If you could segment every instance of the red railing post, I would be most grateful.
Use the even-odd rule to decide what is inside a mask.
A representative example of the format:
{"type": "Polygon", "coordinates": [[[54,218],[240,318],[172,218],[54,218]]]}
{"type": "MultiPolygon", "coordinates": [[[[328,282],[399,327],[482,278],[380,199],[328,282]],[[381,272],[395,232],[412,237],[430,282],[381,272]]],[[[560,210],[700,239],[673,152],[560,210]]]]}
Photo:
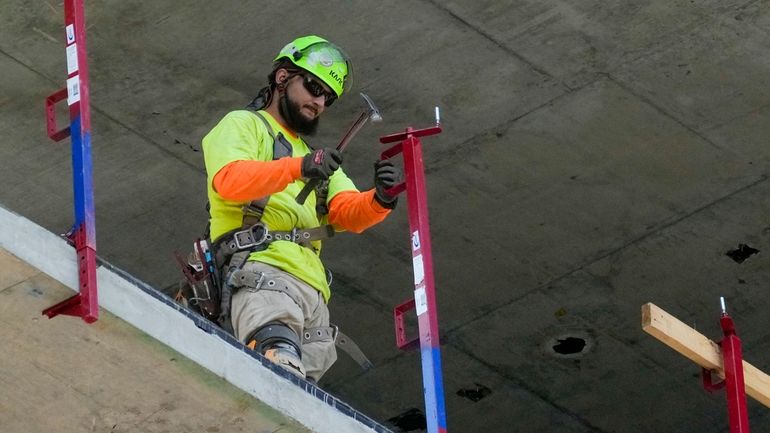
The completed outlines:
{"type": "Polygon", "coordinates": [[[46,119],[48,134],[54,141],[60,141],[70,135],[72,143],[73,185],[74,195],[75,221],[71,234],[77,253],[79,292],[72,297],[44,310],[43,314],[51,318],[60,314],[78,316],[88,323],[98,320],[98,305],[96,271],[95,214],[92,181],[91,134],[88,69],[87,65],[84,4],[83,0],[64,0],[65,28],[65,41],[68,77],[66,88],[56,92],[46,99],[46,119]],[[54,104],[66,98],[69,107],[70,123],[69,127],[57,130],[54,104]]]}
{"type": "Polygon", "coordinates": [[[416,346],[416,339],[407,341],[403,314],[413,309],[416,311],[418,321],[427,429],[428,433],[446,433],[447,431],[439,337],[436,299],[427,202],[427,190],[425,180],[422,147],[419,137],[437,134],[442,132],[437,120],[437,125],[429,128],[414,130],[410,127],[403,132],[381,137],[380,143],[399,143],[381,153],[383,159],[395,157],[399,153],[403,154],[405,181],[389,190],[392,195],[406,190],[410,230],[410,244],[412,253],[414,280],[414,297],[396,307],[394,311],[397,345],[403,349],[416,346]]]}
{"type": "Polygon", "coordinates": [[[733,319],[727,313],[724,304],[724,298],[722,298],[722,311],[720,319],[720,323],[724,336],[721,346],[724,362],[724,368],[730,429],[730,433],[749,433],[749,427],[743,367],[742,344],[737,334],[733,319]]]}

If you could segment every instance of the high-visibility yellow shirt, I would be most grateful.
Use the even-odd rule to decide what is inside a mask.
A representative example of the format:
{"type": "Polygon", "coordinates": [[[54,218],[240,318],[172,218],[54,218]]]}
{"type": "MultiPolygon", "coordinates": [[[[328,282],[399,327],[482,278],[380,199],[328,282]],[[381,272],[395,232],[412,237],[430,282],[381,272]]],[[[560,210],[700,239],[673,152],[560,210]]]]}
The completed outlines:
{"type": "MultiPolygon", "coordinates": [[[[298,162],[285,157],[278,161],[273,161],[274,140],[264,123],[253,112],[242,110],[229,113],[205,136],[202,143],[207,174],[207,185],[210,208],[211,239],[216,240],[225,233],[242,226],[243,216],[242,208],[246,203],[263,197],[253,197],[241,201],[224,199],[214,188],[214,177],[225,166],[236,161],[252,161],[273,162],[274,167],[282,164],[287,167],[291,164],[296,171],[298,162]]],[[[321,241],[313,241],[315,251],[290,241],[272,241],[266,250],[252,253],[248,259],[269,264],[291,274],[320,291],[327,302],[330,296],[325,270],[320,258],[321,241]]],[[[315,207],[317,198],[311,193],[303,205],[298,204],[295,199],[306,183],[299,179],[293,180],[283,177],[291,182],[280,191],[272,192],[261,220],[270,230],[287,231],[296,228],[303,229],[314,228],[327,222],[318,219],[315,207]]],[[[302,157],[312,151],[303,140],[287,130],[265,111],[259,111],[270,124],[275,135],[281,133],[292,146],[292,157],[302,157]]],[[[327,202],[331,202],[337,194],[348,191],[359,192],[354,184],[340,167],[330,178],[327,202]]],[[[375,210],[382,213],[380,220],[388,213],[385,209],[372,205],[375,210]]]]}

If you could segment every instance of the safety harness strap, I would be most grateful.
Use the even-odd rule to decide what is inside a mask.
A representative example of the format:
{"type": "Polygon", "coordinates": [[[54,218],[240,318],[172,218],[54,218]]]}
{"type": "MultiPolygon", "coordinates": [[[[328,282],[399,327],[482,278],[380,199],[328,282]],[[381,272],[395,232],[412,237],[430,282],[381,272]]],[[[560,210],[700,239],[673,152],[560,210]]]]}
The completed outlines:
{"type": "Polygon", "coordinates": [[[270,197],[271,196],[267,196],[259,200],[252,201],[243,206],[242,211],[243,212],[242,227],[250,227],[260,222],[261,219],[270,197]]]}
{"type": "Polygon", "coordinates": [[[333,237],[335,232],[332,226],[328,224],[313,228],[305,229],[294,229],[290,231],[271,231],[264,223],[258,223],[245,229],[234,231],[223,236],[216,244],[216,257],[217,263],[223,263],[234,253],[240,251],[258,251],[266,248],[269,243],[276,241],[287,241],[294,242],[308,248],[313,249],[311,242],[326,239],[333,237]]]}
{"type": "MultiPolygon", "coordinates": [[[[277,160],[286,157],[291,157],[293,154],[293,149],[291,143],[287,141],[281,132],[276,134],[267,119],[260,112],[256,111],[254,113],[264,124],[270,136],[273,140],[273,160],[277,160]]],[[[242,228],[247,228],[259,223],[269,200],[271,196],[267,196],[260,199],[249,202],[242,209],[243,213],[242,228]]],[[[322,216],[328,214],[328,208],[326,202],[328,187],[328,181],[325,181],[316,188],[317,202],[316,210],[318,214],[322,216]]]]}
{"type": "MultiPolygon", "coordinates": [[[[252,201],[248,203],[242,208],[243,214],[243,218],[242,227],[244,228],[252,226],[256,224],[260,221],[269,200],[270,196],[266,196],[261,199],[252,201]]],[[[265,117],[257,111],[253,112],[262,122],[265,126],[269,135],[273,140],[273,161],[285,156],[292,156],[292,151],[291,144],[286,141],[280,133],[277,138],[272,127],[265,117]]]]}
{"type": "Polygon", "coordinates": [[[329,326],[327,327],[309,327],[305,328],[302,338],[302,343],[305,344],[320,341],[326,341],[333,340],[336,346],[347,354],[365,370],[373,369],[373,364],[364,354],[358,345],[349,337],[340,331],[337,326],[329,326]]]}
{"type": "Polygon", "coordinates": [[[228,284],[232,287],[239,289],[246,290],[250,292],[256,292],[260,290],[265,290],[281,292],[290,297],[298,305],[302,302],[293,292],[289,291],[284,284],[278,284],[277,281],[266,277],[262,272],[257,272],[238,269],[231,273],[228,277],[228,284]]]}

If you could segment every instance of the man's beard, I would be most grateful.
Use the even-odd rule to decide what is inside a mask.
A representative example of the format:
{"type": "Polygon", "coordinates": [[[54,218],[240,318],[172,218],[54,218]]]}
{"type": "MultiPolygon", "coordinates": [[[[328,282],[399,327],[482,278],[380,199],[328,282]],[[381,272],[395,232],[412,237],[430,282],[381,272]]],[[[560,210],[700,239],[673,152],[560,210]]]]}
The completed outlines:
{"type": "Polygon", "coordinates": [[[319,121],[318,117],[309,120],[301,114],[299,105],[292,100],[290,100],[286,93],[283,93],[280,98],[279,103],[279,112],[286,122],[288,127],[298,134],[303,135],[310,136],[314,135],[317,129],[319,121]]]}

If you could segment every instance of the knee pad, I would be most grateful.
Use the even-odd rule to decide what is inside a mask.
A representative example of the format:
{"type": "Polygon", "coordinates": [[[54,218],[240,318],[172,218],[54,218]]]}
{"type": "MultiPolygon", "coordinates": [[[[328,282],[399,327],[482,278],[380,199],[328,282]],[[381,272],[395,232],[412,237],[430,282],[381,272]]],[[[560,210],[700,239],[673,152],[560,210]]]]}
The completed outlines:
{"type": "Polygon", "coordinates": [[[280,323],[271,323],[260,328],[253,332],[246,341],[250,343],[254,340],[255,344],[254,349],[263,355],[269,349],[276,347],[280,347],[293,349],[301,360],[301,343],[299,337],[292,329],[285,325],[280,323]]]}

